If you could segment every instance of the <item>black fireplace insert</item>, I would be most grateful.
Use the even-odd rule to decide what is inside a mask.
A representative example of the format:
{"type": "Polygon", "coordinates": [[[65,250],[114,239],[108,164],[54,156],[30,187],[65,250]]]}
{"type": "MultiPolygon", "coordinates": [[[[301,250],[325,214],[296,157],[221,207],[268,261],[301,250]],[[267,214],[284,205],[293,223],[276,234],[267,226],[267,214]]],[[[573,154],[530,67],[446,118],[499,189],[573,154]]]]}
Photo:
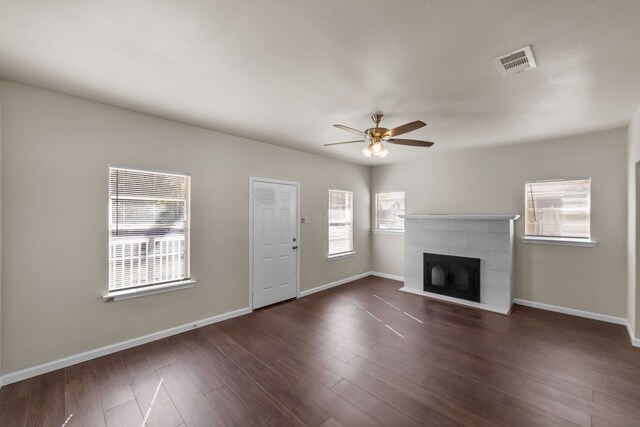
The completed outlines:
{"type": "Polygon", "coordinates": [[[480,259],[437,254],[423,253],[424,267],[423,271],[424,281],[424,291],[431,292],[476,302],[480,302],[480,259]]]}

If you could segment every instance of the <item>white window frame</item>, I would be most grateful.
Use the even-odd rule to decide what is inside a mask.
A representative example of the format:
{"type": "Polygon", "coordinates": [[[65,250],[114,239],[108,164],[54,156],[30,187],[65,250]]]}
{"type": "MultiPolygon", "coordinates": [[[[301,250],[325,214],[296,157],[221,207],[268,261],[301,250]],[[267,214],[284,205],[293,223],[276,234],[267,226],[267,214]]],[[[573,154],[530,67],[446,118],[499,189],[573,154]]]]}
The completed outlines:
{"type": "Polygon", "coordinates": [[[333,189],[329,189],[328,194],[328,218],[327,222],[328,228],[327,233],[328,241],[327,254],[328,259],[332,259],[353,256],[355,253],[355,247],[353,235],[353,219],[354,213],[353,192],[348,190],[333,189]],[[347,251],[332,253],[330,252],[331,244],[331,230],[332,226],[331,222],[332,200],[332,192],[341,193],[349,194],[351,205],[350,213],[349,211],[346,219],[345,217],[344,225],[349,227],[349,237],[351,249],[347,251]]]}
{"type": "MultiPolygon", "coordinates": [[[[524,234],[520,240],[524,243],[530,243],[554,245],[579,246],[590,247],[595,246],[596,241],[592,239],[591,226],[591,178],[580,178],[578,179],[559,179],[547,180],[527,181],[524,186],[525,194],[525,205],[524,219],[525,223],[524,234]],[[589,185],[589,191],[587,195],[587,201],[589,212],[589,237],[561,236],[540,233],[542,234],[527,234],[527,230],[531,225],[531,219],[529,214],[532,194],[531,193],[531,186],[536,184],[549,183],[567,183],[574,181],[588,181],[589,185]]],[[[534,215],[536,211],[534,206],[534,215]]]]}
{"type": "MultiPolygon", "coordinates": [[[[383,234],[387,233],[392,234],[404,233],[404,219],[400,218],[402,222],[402,228],[380,228],[380,220],[379,216],[380,212],[379,205],[380,195],[394,193],[402,193],[402,201],[404,205],[406,202],[405,191],[384,191],[380,192],[376,192],[374,196],[374,202],[373,206],[374,210],[374,232],[378,233],[383,234]]],[[[404,215],[406,212],[406,204],[405,209],[400,215],[404,215]]]]}
{"type": "MultiPolygon", "coordinates": [[[[117,165],[109,165],[108,179],[111,179],[112,170],[124,170],[159,175],[171,175],[185,177],[187,185],[185,207],[185,223],[183,241],[184,239],[184,275],[179,279],[170,279],[162,281],[156,281],[142,285],[119,288],[112,288],[112,277],[111,258],[113,247],[112,234],[113,226],[112,222],[113,198],[109,192],[108,199],[109,212],[108,243],[109,283],[107,292],[102,298],[107,302],[178,290],[193,287],[195,283],[190,274],[190,255],[191,177],[188,173],[141,168],[117,165]]],[[[137,245],[144,240],[148,251],[151,238],[133,236],[128,238],[118,239],[121,244],[137,245]]],[[[168,250],[169,246],[176,243],[167,241],[167,236],[157,236],[153,238],[154,246],[159,243],[162,248],[168,250]]],[[[144,256],[138,255],[140,259],[144,258],[148,261],[148,255],[144,256]]]]}

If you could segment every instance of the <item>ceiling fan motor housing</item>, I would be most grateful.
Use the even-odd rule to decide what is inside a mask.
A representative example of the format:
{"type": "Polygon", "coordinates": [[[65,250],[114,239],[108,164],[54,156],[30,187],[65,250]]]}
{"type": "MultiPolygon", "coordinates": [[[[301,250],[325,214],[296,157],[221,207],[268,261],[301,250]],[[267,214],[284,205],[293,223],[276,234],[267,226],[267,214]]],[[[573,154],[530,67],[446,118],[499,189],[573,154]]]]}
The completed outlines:
{"type": "Polygon", "coordinates": [[[380,127],[376,127],[374,128],[370,128],[365,131],[371,141],[375,142],[379,142],[383,139],[385,135],[389,130],[390,129],[380,127]]]}

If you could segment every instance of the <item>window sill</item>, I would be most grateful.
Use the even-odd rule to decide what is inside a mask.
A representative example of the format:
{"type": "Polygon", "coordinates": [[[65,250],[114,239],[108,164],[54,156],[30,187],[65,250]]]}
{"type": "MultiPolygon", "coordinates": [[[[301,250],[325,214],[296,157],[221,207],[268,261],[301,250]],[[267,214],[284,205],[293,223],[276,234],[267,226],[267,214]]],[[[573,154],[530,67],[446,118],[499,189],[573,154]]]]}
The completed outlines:
{"type": "Polygon", "coordinates": [[[112,302],[127,299],[168,292],[184,289],[192,288],[197,281],[190,279],[184,281],[161,284],[143,287],[144,288],[128,289],[110,292],[103,296],[103,302],[112,302]]]}
{"type": "Polygon", "coordinates": [[[329,260],[333,260],[351,257],[355,256],[356,252],[354,251],[349,252],[332,255],[327,256],[328,261],[329,260]]]}
{"type": "Polygon", "coordinates": [[[533,244],[560,245],[568,246],[587,247],[595,247],[597,242],[593,240],[589,239],[572,238],[552,237],[524,236],[521,239],[522,243],[533,244]]]}
{"type": "Polygon", "coordinates": [[[404,234],[404,230],[396,230],[378,229],[374,229],[373,232],[375,234],[385,234],[396,235],[400,235],[404,234]]]}

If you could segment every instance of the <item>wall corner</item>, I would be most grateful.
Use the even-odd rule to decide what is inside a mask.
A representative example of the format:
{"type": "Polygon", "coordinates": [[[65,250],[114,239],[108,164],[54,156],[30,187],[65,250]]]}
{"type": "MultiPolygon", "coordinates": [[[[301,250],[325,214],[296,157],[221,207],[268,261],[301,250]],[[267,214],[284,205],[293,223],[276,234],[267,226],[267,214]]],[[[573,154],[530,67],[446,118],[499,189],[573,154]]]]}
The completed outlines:
{"type": "Polygon", "coordinates": [[[628,201],[627,208],[628,214],[627,225],[627,318],[629,325],[629,331],[632,341],[638,338],[640,315],[640,284],[638,274],[638,268],[640,264],[640,215],[638,215],[638,207],[640,203],[640,107],[633,116],[628,128],[628,142],[627,146],[628,162],[627,166],[628,180],[628,201]]]}

